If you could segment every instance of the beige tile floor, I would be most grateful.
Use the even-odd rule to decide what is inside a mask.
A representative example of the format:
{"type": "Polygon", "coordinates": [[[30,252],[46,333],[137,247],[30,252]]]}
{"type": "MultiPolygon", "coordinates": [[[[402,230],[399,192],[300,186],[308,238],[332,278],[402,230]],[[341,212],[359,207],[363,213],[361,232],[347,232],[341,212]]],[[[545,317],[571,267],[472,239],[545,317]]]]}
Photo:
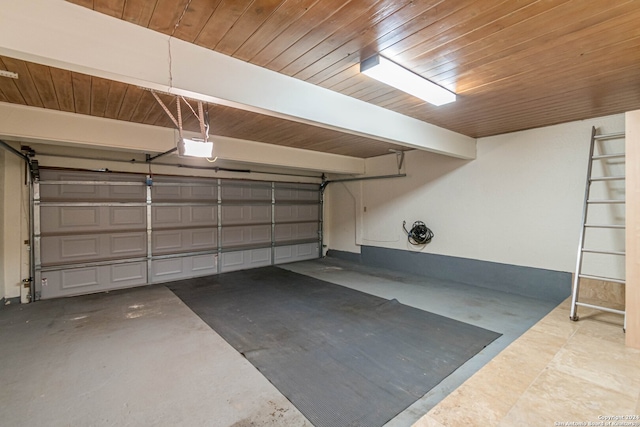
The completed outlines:
{"type": "Polygon", "coordinates": [[[606,425],[640,425],[640,418],[634,420],[632,415],[640,415],[640,350],[625,347],[621,316],[583,308],[579,309],[580,320],[576,323],[569,320],[570,300],[566,300],[497,356],[415,423],[413,427],[493,426],[508,427],[515,426],[606,425]],[[629,419],[606,419],[606,417],[632,416],[629,419]]]}

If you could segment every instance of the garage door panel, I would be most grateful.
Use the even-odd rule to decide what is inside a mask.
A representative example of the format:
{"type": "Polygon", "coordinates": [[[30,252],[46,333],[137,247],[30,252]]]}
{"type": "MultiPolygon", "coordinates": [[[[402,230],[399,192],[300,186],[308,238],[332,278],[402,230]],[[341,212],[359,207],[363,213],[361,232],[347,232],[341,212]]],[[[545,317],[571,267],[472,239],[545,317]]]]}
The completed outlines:
{"type": "Polygon", "coordinates": [[[190,216],[189,220],[190,224],[201,224],[203,225],[208,224],[215,225],[217,216],[217,206],[194,206],[189,209],[190,216]]]}
{"type": "Polygon", "coordinates": [[[61,271],[61,289],[71,289],[75,288],[97,286],[100,282],[99,277],[101,272],[99,267],[91,267],[89,268],[83,268],[71,270],[65,270],[61,271]]]}
{"type": "Polygon", "coordinates": [[[152,281],[172,280],[177,278],[186,277],[183,262],[181,258],[170,258],[166,259],[156,260],[152,261],[152,281]]]}
{"type": "Polygon", "coordinates": [[[254,226],[246,226],[226,227],[222,228],[221,239],[221,244],[222,248],[227,248],[237,246],[262,245],[266,244],[270,245],[271,241],[271,225],[258,225],[254,226]]]}
{"type": "Polygon", "coordinates": [[[254,205],[250,206],[244,205],[223,205],[221,212],[221,222],[223,226],[232,225],[270,223],[271,221],[271,205],[254,205]]]}
{"type": "Polygon", "coordinates": [[[109,266],[111,283],[126,286],[133,284],[146,284],[146,262],[139,262],[137,263],[133,263],[117,264],[109,266]]]}
{"type": "Polygon", "coordinates": [[[41,238],[41,262],[43,266],[59,264],[70,264],[84,262],[92,262],[104,260],[146,256],[146,232],[136,232],[134,233],[100,234],[74,235],[63,235],[45,236],[41,238]]]}
{"type": "Polygon", "coordinates": [[[154,228],[159,227],[166,226],[164,227],[178,226],[182,224],[182,215],[183,211],[182,207],[176,206],[152,206],[152,225],[154,228]]]}
{"type": "Polygon", "coordinates": [[[195,229],[160,230],[154,232],[152,238],[152,252],[154,255],[175,253],[184,252],[192,252],[217,249],[217,228],[197,228],[195,229]]]}
{"type": "Polygon", "coordinates": [[[141,206],[128,206],[118,207],[115,212],[111,212],[111,208],[107,206],[41,206],[40,211],[42,234],[67,233],[102,232],[125,230],[146,229],[146,221],[145,208],[141,206]]]}
{"type": "Polygon", "coordinates": [[[217,202],[217,182],[200,183],[190,186],[185,182],[178,182],[173,185],[165,180],[162,185],[153,185],[151,191],[153,200],[157,202],[175,202],[198,201],[203,202],[210,201],[217,202]]]}
{"type": "Polygon", "coordinates": [[[189,230],[190,241],[192,246],[191,247],[195,249],[212,249],[217,247],[217,229],[198,229],[196,230],[189,230]]]}
{"type": "Polygon", "coordinates": [[[266,183],[254,183],[239,181],[223,181],[221,191],[221,199],[223,202],[228,201],[258,201],[271,202],[271,185],[266,183]]]}
{"type": "Polygon", "coordinates": [[[43,284],[41,290],[41,298],[45,299],[86,294],[103,291],[147,284],[146,269],[146,261],[111,265],[103,265],[79,268],[50,271],[42,271],[43,284]]]}
{"type": "Polygon", "coordinates": [[[122,186],[114,185],[108,186],[108,198],[116,200],[134,200],[142,202],[146,200],[146,186],[142,185],[138,186],[122,186]]]}
{"type": "Polygon", "coordinates": [[[316,242],[310,243],[276,247],[274,253],[274,264],[281,264],[305,260],[314,259],[319,257],[319,244],[316,242]]]}
{"type": "Polygon", "coordinates": [[[319,206],[315,204],[308,205],[275,205],[275,223],[284,222],[293,222],[314,221],[318,221],[319,217],[319,206]]]}
{"type": "Polygon", "coordinates": [[[320,198],[319,185],[293,184],[275,184],[275,188],[274,195],[276,203],[281,202],[291,202],[295,201],[312,202],[319,202],[320,198]]]}
{"type": "Polygon", "coordinates": [[[129,182],[145,182],[145,175],[131,173],[109,172],[76,171],[71,170],[42,168],[40,171],[40,177],[41,181],[90,181],[129,182]]]}
{"type": "Polygon", "coordinates": [[[143,177],[139,175],[123,174],[110,174],[52,171],[43,169],[41,175],[41,181],[63,181],[72,182],[107,181],[116,185],[94,184],[90,185],[84,184],[42,184],[40,191],[41,201],[109,201],[142,202],[146,200],[146,190],[143,177]],[[117,185],[117,182],[127,182],[127,185],[117,185]],[[138,183],[138,185],[132,185],[128,183],[138,183]]]}
{"type": "Polygon", "coordinates": [[[89,185],[46,185],[41,193],[41,197],[45,200],[49,198],[64,199],[69,199],[98,198],[100,195],[100,188],[95,185],[87,186],[89,185]]]}
{"type": "Polygon", "coordinates": [[[264,266],[271,265],[271,248],[263,248],[259,249],[253,249],[241,251],[227,252],[222,253],[221,258],[221,272],[227,272],[260,267],[264,266]]]}
{"type": "Polygon", "coordinates": [[[275,240],[276,242],[280,242],[297,240],[316,239],[318,238],[319,226],[317,222],[311,222],[307,223],[298,223],[276,224],[274,228],[275,240]]]}
{"type": "Polygon", "coordinates": [[[38,289],[42,286],[42,298],[97,292],[149,283],[157,283],[318,257],[321,198],[318,185],[186,177],[154,176],[150,187],[144,175],[42,169],[38,193],[41,197],[35,206],[40,220],[37,265],[38,289]]]}
{"type": "Polygon", "coordinates": [[[190,257],[192,266],[192,272],[196,273],[195,275],[201,276],[202,275],[209,275],[217,273],[217,255],[199,255],[197,256],[190,257]]]}
{"type": "Polygon", "coordinates": [[[195,187],[186,187],[190,189],[190,194],[188,198],[198,200],[206,200],[217,201],[217,187],[212,186],[208,187],[200,186],[195,187]]]}
{"type": "Polygon", "coordinates": [[[153,233],[152,240],[152,250],[153,254],[170,253],[179,251],[183,248],[182,235],[182,230],[171,230],[169,231],[157,231],[153,233]]]}
{"type": "Polygon", "coordinates": [[[116,228],[136,228],[145,227],[146,223],[146,208],[141,206],[132,207],[128,206],[124,207],[116,206],[109,209],[109,226],[116,228]]]}
{"type": "Polygon", "coordinates": [[[107,202],[111,201],[116,202],[144,202],[146,199],[146,191],[144,185],[134,186],[92,185],[86,185],[67,184],[63,185],[42,185],[41,194],[42,201],[54,202],[77,201],[92,201],[107,202]]]}
{"type": "Polygon", "coordinates": [[[199,255],[191,256],[160,259],[152,261],[152,273],[151,282],[158,283],[187,278],[216,274],[217,272],[217,254],[208,254],[204,255],[199,255]]]}
{"type": "Polygon", "coordinates": [[[52,245],[55,249],[59,249],[59,253],[61,260],[71,261],[79,258],[83,259],[88,258],[98,258],[102,249],[100,244],[101,236],[85,236],[79,237],[57,236],[55,237],[45,238],[42,243],[42,247],[44,251],[43,256],[43,262],[44,264],[49,257],[51,252],[56,252],[55,250],[49,251],[49,246],[48,242],[52,240],[59,244],[52,245]]]}
{"type": "Polygon", "coordinates": [[[181,200],[182,196],[181,188],[177,186],[170,186],[166,185],[164,186],[154,185],[151,190],[152,194],[152,200],[159,201],[166,201],[181,200]]]}
{"type": "Polygon", "coordinates": [[[145,255],[147,250],[146,243],[146,233],[142,232],[137,233],[110,235],[110,243],[109,247],[110,255],[118,257],[129,256],[141,256],[145,255]]]}
{"type": "Polygon", "coordinates": [[[217,200],[216,189],[215,187],[195,187],[163,185],[161,186],[155,184],[152,188],[152,199],[159,202],[188,201],[207,199],[212,200],[217,200]]]}
{"type": "Polygon", "coordinates": [[[43,227],[52,232],[56,232],[71,228],[74,230],[81,228],[88,227],[93,228],[100,227],[102,221],[101,214],[104,210],[99,207],[43,207],[41,211],[41,215],[43,222],[43,227]]]}
{"type": "Polygon", "coordinates": [[[152,206],[152,224],[153,228],[174,228],[200,226],[217,226],[217,206],[152,206]]]}

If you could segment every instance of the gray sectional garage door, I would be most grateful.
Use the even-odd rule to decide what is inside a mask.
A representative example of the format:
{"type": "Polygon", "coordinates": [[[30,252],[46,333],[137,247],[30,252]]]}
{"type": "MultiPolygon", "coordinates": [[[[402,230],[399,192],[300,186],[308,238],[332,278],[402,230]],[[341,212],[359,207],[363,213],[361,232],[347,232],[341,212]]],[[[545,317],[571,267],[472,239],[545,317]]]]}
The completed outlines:
{"type": "Polygon", "coordinates": [[[35,184],[34,214],[35,228],[36,282],[41,299],[89,293],[213,274],[230,271],[316,258],[320,257],[321,211],[319,185],[203,178],[155,176],[150,180],[144,175],[42,169],[40,182],[35,184]]]}

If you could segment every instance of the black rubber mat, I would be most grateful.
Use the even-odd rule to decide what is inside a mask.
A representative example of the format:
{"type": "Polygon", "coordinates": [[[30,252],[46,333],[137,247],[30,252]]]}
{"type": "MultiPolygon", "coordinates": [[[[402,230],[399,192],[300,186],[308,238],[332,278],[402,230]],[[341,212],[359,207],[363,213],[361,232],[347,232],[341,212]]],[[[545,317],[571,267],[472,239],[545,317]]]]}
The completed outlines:
{"type": "Polygon", "coordinates": [[[201,318],[242,354],[258,369],[317,427],[382,426],[422,396],[480,350],[497,338],[500,334],[415,308],[275,267],[268,267],[170,283],[169,288],[201,318]]]}

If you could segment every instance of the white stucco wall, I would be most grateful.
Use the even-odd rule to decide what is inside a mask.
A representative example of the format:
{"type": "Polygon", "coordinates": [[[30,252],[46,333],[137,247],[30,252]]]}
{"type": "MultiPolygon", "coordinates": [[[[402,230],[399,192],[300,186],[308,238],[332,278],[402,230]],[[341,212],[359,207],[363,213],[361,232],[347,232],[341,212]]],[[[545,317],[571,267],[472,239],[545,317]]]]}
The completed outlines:
{"type": "MultiPolygon", "coordinates": [[[[617,115],[478,139],[478,158],[470,162],[420,151],[409,152],[405,158],[407,178],[330,184],[326,196],[326,243],[330,249],[359,253],[359,244],[388,248],[410,250],[561,271],[574,271],[579,236],[591,127],[599,127],[602,133],[624,131],[624,115],[617,115]],[[402,229],[402,220],[410,224],[417,220],[423,220],[436,233],[433,242],[420,250],[409,245],[402,229]]],[[[367,175],[387,174],[396,172],[395,154],[366,160],[367,175]]],[[[624,260],[592,260],[592,274],[624,275],[624,260]]],[[[616,249],[624,248],[624,233],[613,239],[603,236],[592,239],[589,243],[609,245],[616,249]]],[[[601,211],[599,220],[608,221],[621,212],[601,211]]]]}

